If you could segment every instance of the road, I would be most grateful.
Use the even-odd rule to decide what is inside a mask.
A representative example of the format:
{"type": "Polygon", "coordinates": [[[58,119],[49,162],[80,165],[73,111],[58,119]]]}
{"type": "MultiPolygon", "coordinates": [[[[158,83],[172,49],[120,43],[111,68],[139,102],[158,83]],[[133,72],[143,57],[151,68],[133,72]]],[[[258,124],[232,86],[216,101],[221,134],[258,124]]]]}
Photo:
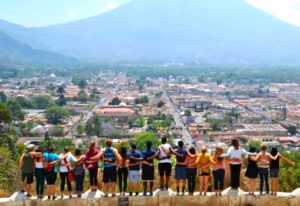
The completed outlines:
{"type": "Polygon", "coordinates": [[[93,114],[96,109],[99,108],[107,101],[108,97],[106,96],[104,96],[104,98],[103,96],[95,106],[94,108],[89,111],[88,112],[88,113],[83,115],[82,119],[75,125],[71,125],[72,128],[71,129],[67,135],[66,134],[66,138],[74,138],[74,137],[77,133],[77,127],[80,125],[85,125],[88,121],[89,119],[93,117],[93,114]]]}
{"type": "Polygon", "coordinates": [[[161,89],[166,100],[167,100],[167,104],[168,106],[172,111],[172,113],[174,117],[175,123],[177,128],[181,128],[182,130],[182,138],[186,146],[186,147],[190,148],[188,147],[192,146],[192,138],[189,132],[183,122],[180,113],[181,112],[177,110],[174,105],[167,93],[165,89],[162,86],[161,89]]]}

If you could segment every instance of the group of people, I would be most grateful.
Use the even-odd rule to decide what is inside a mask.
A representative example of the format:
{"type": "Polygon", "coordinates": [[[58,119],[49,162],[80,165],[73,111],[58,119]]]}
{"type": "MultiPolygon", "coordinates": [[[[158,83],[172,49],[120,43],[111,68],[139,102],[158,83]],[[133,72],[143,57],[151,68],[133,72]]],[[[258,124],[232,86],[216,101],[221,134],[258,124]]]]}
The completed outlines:
{"type": "Polygon", "coordinates": [[[154,159],[158,160],[158,167],[160,190],[168,190],[172,171],[172,155],[176,156],[175,171],[175,179],[177,195],[184,195],[186,191],[186,183],[189,195],[194,195],[197,174],[199,177],[199,189],[200,195],[206,195],[208,188],[208,181],[212,171],[214,182],[214,187],[215,195],[220,195],[224,188],[225,166],[225,158],[229,161],[231,180],[231,187],[236,190],[240,184],[240,176],[242,163],[244,158],[248,161],[245,175],[248,179],[249,194],[253,196],[256,188],[256,179],[260,176],[260,193],[263,193],[264,182],[266,186],[266,193],[269,194],[269,173],[271,178],[271,194],[276,196],[278,189],[279,163],[281,159],[294,166],[296,164],[287,159],[278,152],[276,148],[272,148],[270,153],[267,152],[267,146],[263,144],[259,153],[253,148],[247,151],[241,147],[237,139],[232,139],[232,145],[225,154],[221,147],[217,147],[213,154],[210,154],[205,146],[201,146],[199,154],[194,146],[186,150],[182,141],[178,141],[178,146],[175,150],[167,141],[167,138],[163,137],[157,150],[152,149],[152,142],[148,141],[146,144],[146,149],[138,152],[136,143],[131,143],[131,150],[128,152],[126,147],[121,147],[119,151],[112,147],[112,139],[107,139],[105,148],[97,149],[95,141],[91,142],[90,146],[84,155],[79,149],[75,150],[74,155],[69,151],[69,147],[66,146],[60,155],[55,154],[55,149],[52,145],[46,153],[39,149],[34,151],[34,145],[29,145],[26,152],[21,157],[19,163],[23,187],[22,192],[27,192],[27,196],[31,197],[31,186],[35,176],[36,182],[36,192],[39,198],[43,198],[45,181],[47,184],[47,193],[48,199],[56,199],[56,182],[58,172],[60,177],[60,187],[61,197],[63,198],[65,194],[65,187],[67,184],[67,194],[71,199],[72,195],[72,181],[76,181],[76,193],[79,199],[84,191],[84,185],[85,171],[88,169],[91,191],[97,192],[99,160],[103,160],[103,177],[102,181],[104,185],[103,190],[107,198],[110,190],[112,197],[116,196],[116,184],[118,179],[119,192],[124,196],[127,191],[127,180],[129,180],[128,191],[130,195],[139,195],[140,189],[140,181],[143,185],[143,196],[153,195],[153,191],[155,178],[155,170],[154,159]]]}

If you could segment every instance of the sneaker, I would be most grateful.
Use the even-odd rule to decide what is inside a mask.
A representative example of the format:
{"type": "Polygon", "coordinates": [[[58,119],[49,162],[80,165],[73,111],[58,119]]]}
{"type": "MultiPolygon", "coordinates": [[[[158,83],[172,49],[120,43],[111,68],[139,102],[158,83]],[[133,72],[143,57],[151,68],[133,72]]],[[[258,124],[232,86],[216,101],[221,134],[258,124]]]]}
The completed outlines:
{"type": "Polygon", "coordinates": [[[145,192],[144,191],[143,196],[147,196],[147,193],[145,192]]]}

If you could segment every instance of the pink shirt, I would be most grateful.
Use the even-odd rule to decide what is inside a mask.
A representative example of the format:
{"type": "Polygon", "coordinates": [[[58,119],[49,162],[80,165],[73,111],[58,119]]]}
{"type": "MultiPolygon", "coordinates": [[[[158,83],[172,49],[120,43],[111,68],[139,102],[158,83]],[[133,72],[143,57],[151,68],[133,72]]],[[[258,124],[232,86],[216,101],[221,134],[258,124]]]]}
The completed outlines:
{"type": "MultiPolygon", "coordinates": [[[[87,150],[86,155],[85,153],[86,159],[86,160],[90,160],[88,159],[95,156],[98,154],[99,154],[100,151],[96,148],[91,149],[87,150]]],[[[87,163],[86,166],[89,170],[90,169],[97,168],[98,166],[98,161],[91,163],[87,163]]]]}

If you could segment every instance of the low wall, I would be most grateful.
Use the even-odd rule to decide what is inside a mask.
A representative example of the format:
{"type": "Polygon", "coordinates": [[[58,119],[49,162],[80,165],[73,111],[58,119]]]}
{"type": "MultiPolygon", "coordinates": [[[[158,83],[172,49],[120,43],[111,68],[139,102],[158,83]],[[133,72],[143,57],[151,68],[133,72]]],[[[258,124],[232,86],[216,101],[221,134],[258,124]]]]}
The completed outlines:
{"type": "MultiPolygon", "coordinates": [[[[162,197],[164,196],[154,197],[144,197],[128,197],[129,205],[132,206],[192,206],[196,205],[203,206],[300,206],[300,197],[284,196],[259,196],[255,197],[249,196],[195,196],[170,196],[162,197]]],[[[119,198],[93,198],[77,199],[75,198],[71,199],[57,200],[53,201],[29,200],[17,201],[13,202],[8,200],[6,202],[3,198],[1,203],[0,201],[0,206],[67,206],[119,206],[119,198]]]]}

